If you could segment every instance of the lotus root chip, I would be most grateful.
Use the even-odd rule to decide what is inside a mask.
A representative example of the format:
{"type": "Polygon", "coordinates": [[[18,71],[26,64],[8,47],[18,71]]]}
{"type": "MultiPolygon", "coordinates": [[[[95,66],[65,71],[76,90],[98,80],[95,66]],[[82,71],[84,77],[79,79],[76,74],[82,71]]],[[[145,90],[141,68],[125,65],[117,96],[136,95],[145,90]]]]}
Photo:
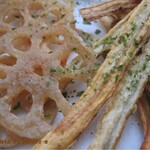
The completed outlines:
{"type": "Polygon", "coordinates": [[[69,112],[71,108],[71,104],[63,97],[60,87],[64,87],[66,83],[68,83],[70,79],[82,79],[83,75],[77,71],[72,71],[71,66],[67,64],[67,60],[71,53],[75,50],[78,55],[80,63],[84,70],[84,71],[88,71],[88,67],[91,67],[92,61],[92,56],[90,52],[83,45],[81,39],[70,29],[69,31],[68,27],[61,25],[55,25],[48,28],[40,27],[22,27],[15,30],[4,35],[0,39],[0,50],[1,54],[0,59],[0,75],[1,79],[0,88],[0,114],[1,118],[0,121],[0,125],[5,128],[8,132],[9,137],[13,142],[14,138],[12,137],[20,137],[20,140],[27,139],[40,139],[48,132],[53,128],[52,123],[56,116],[58,109],[60,109],[65,116],[69,112]],[[18,113],[21,108],[23,112],[25,112],[23,116],[19,116],[18,113]],[[91,63],[85,63],[89,61],[91,63]],[[88,57],[84,55],[88,55],[88,57]]]}
{"type": "Polygon", "coordinates": [[[58,1],[54,0],[49,1],[45,0],[27,0],[19,0],[21,1],[14,0],[8,1],[10,0],[1,0],[0,3],[0,13],[1,11],[0,18],[0,26],[1,26],[6,29],[0,30],[0,36],[8,32],[9,31],[14,30],[19,27],[30,26],[35,26],[33,25],[39,26],[43,26],[47,27],[53,24],[65,24],[68,22],[72,22],[73,20],[73,15],[72,10],[73,12],[73,5],[70,5],[66,3],[62,3],[58,1]]]}

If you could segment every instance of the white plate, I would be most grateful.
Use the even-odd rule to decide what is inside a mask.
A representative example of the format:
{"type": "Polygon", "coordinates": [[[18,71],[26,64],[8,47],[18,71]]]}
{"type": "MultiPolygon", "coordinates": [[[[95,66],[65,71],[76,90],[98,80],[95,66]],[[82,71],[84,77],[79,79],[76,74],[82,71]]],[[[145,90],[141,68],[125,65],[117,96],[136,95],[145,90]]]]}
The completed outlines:
{"type": "MultiPolygon", "coordinates": [[[[143,139],[143,133],[142,126],[139,119],[137,112],[135,112],[129,119],[121,137],[119,142],[117,146],[117,149],[129,149],[127,150],[134,149],[139,149],[143,139]]],[[[79,13],[79,8],[87,7],[88,6],[94,3],[98,3],[101,1],[99,0],[92,0],[94,1],[86,0],[76,0],[75,17],[77,21],[76,27],[85,31],[93,34],[94,36],[96,28],[101,30],[101,32],[99,35],[99,37],[101,37],[105,35],[105,32],[103,28],[98,23],[94,22],[90,25],[83,24],[83,21],[79,13]]],[[[78,139],[77,141],[70,149],[82,150],[87,149],[87,148],[91,142],[94,136],[97,122],[99,119],[101,115],[102,109],[98,114],[93,120],[88,127],[82,134],[78,139]]],[[[68,94],[68,98],[71,103],[75,102],[78,97],[76,97],[77,93],[86,89],[86,85],[82,83],[78,82],[74,82],[76,83],[71,84],[66,90],[68,94]]],[[[26,149],[31,149],[33,145],[21,145],[11,148],[15,150],[17,149],[19,150],[26,149]]],[[[63,117],[64,116],[60,113],[59,112],[55,121],[54,120],[54,125],[56,125],[63,117]]]]}

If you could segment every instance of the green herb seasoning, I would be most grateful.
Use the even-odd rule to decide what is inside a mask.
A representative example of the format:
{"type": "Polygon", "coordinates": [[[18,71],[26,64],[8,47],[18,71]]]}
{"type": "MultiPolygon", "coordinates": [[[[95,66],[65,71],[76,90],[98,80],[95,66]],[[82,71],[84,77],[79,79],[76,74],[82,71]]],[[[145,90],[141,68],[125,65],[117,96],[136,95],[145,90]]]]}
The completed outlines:
{"type": "Polygon", "coordinates": [[[139,43],[135,38],[134,41],[135,46],[138,46],[139,44],[139,43]]]}
{"type": "Polygon", "coordinates": [[[45,85],[47,88],[50,86],[50,82],[46,82],[45,85]]]}
{"type": "Polygon", "coordinates": [[[147,65],[147,63],[144,63],[142,67],[143,72],[145,69],[146,71],[147,65]]]}
{"type": "Polygon", "coordinates": [[[74,47],[73,46],[72,51],[77,51],[77,49],[78,48],[74,47]]]}
{"type": "Polygon", "coordinates": [[[15,27],[13,28],[11,29],[14,30],[17,28],[15,27]]]}
{"type": "Polygon", "coordinates": [[[110,75],[107,71],[106,73],[103,73],[102,76],[102,81],[103,83],[107,82],[110,75]]]}
{"type": "Polygon", "coordinates": [[[67,98],[67,94],[68,95],[66,91],[62,93],[65,98],[67,98]]]}
{"type": "Polygon", "coordinates": [[[81,92],[78,92],[76,96],[79,97],[85,92],[83,91],[79,91],[81,92]]]}
{"type": "Polygon", "coordinates": [[[4,118],[2,117],[4,116],[0,115],[0,119],[4,118]]]}
{"type": "Polygon", "coordinates": [[[90,24],[92,23],[88,22],[83,21],[83,24],[88,25],[92,25],[90,24]]]}
{"type": "Polygon", "coordinates": [[[123,65],[119,65],[115,68],[119,71],[121,71],[123,69],[123,65]]]}
{"type": "Polygon", "coordinates": [[[103,43],[104,44],[113,44],[113,43],[116,39],[116,37],[108,37],[110,38],[106,38],[103,43]]]}
{"type": "Polygon", "coordinates": [[[143,22],[140,24],[144,25],[146,23],[143,22]]]}
{"type": "Polygon", "coordinates": [[[118,73],[115,77],[115,82],[117,82],[119,78],[119,77],[118,73]]]}
{"type": "Polygon", "coordinates": [[[47,14],[42,14],[41,17],[45,17],[46,15],[47,14]]]}
{"type": "Polygon", "coordinates": [[[131,58],[133,56],[133,52],[128,52],[130,53],[127,53],[128,58],[131,58]]]}
{"type": "Polygon", "coordinates": [[[30,23],[27,25],[30,27],[33,25],[30,23]]]}
{"type": "Polygon", "coordinates": [[[125,34],[128,38],[129,37],[133,35],[133,32],[130,32],[125,34]]]}
{"type": "Polygon", "coordinates": [[[138,26],[134,23],[131,23],[132,28],[131,26],[132,31],[135,31],[137,27],[138,26]]]}
{"type": "Polygon", "coordinates": [[[76,5],[80,5],[80,4],[77,0],[76,5]]]}
{"type": "Polygon", "coordinates": [[[96,93],[97,89],[98,88],[94,88],[94,92],[96,93]]]}
{"type": "Polygon", "coordinates": [[[130,87],[127,86],[126,88],[129,92],[131,90],[130,87]]]}
{"type": "Polygon", "coordinates": [[[51,67],[50,69],[50,73],[52,73],[56,72],[55,68],[51,67]]]}
{"type": "Polygon", "coordinates": [[[60,67],[58,67],[57,70],[57,72],[62,73],[63,73],[63,69],[60,67]]]}
{"type": "Polygon", "coordinates": [[[86,80],[87,84],[91,83],[91,79],[88,79],[86,80]]]}
{"type": "Polygon", "coordinates": [[[54,5],[58,2],[56,1],[52,3],[54,4],[52,5],[54,5]]]}
{"type": "Polygon", "coordinates": [[[121,36],[119,37],[119,41],[120,45],[122,43],[125,45],[123,46],[127,46],[127,42],[125,36],[121,36]]]}
{"type": "Polygon", "coordinates": [[[64,18],[65,16],[65,14],[63,14],[62,13],[61,18],[64,18]]]}
{"type": "Polygon", "coordinates": [[[13,110],[17,110],[17,109],[21,108],[21,105],[19,101],[13,108],[13,110]]]}
{"type": "Polygon", "coordinates": [[[77,20],[75,20],[71,23],[74,24],[78,23],[77,22],[77,20]]]}
{"type": "Polygon", "coordinates": [[[44,117],[46,119],[50,119],[51,118],[51,114],[45,114],[44,117]]]}
{"type": "Polygon", "coordinates": [[[21,17],[17,15],[13,16],[18,19],[21,17]]]}
{"type": "Polygon", "coordinates": [[[53,51],[48,51],[48,55],[49,54],[53,53],[53,51]]]}
{"type": "Polygon", "coordinates": [[[132,81],[131,82],[131,86],[133,87],[137,87],[139,81],[136,79],[132,81]]]}
{"type": "Polygon", "coordinates": [[[55,23],[56,21],[57,20],[52,20],[51,23],[55,23]]]}
{"type": "Polygon", "coordinates": [[[128,73],[131,77],[133,75],[133,71],[132,70],[128,70],[128,73]]]}
{"type": "Polygon", "coordinates": [[[97,64],[95,66],[97,70],[100,66],[100,64],[97,64]]]}
{"type": "Polygon", "coordinates": [[[101,32],[101,30],[97,29],[95,30],[95,34],[100,34],[101,32]]]}

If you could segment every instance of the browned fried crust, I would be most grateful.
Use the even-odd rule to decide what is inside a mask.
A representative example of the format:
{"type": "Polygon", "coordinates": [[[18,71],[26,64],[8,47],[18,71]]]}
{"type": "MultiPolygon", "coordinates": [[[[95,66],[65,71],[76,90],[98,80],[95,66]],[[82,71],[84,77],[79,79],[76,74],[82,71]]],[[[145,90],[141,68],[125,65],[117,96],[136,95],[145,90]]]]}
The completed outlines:
{"type": "Polygon", "coordinates": [[[148,128],[148,123],[150,119],[150,100],[146,93],[146,92],[145,90],[141,98],[139,99],[138,103],[137,107],[138,105],[138,108],[142,124],[144,131],[144,135],[146,135],[148,128]]]}
{"type": "Polygon", "coordinates": [[[82,15],[84,20],[87,21],[92,21],[100,18],[104,16],[108,16],[113,12],[117,11],[121,12],[118,10],[127,9],[132,9],[136,6],[142,1],[140,0],[123,0],[125,1],[119,0],[110,0],[108,1],[98,5],[87,8],[84,8],[80,10],[81,15],[82,15]]]}
{"type": "Polygon", "coordinates": [[[105,27],[106,31],[108,31],[114,26],[121,20],[130,12],[132,11],[132,8],[128,8],[126,9],[120,9],[109,14],[109,16],[104,16],[99,19],[103,26],[105,27]]]}
{"type": "Polygon", "coordinates": [[[145,135],[144,141],[141,147],[141,150],[149,150],[150,148],[150,122],[149,125],[146,136],[145,135]]]}

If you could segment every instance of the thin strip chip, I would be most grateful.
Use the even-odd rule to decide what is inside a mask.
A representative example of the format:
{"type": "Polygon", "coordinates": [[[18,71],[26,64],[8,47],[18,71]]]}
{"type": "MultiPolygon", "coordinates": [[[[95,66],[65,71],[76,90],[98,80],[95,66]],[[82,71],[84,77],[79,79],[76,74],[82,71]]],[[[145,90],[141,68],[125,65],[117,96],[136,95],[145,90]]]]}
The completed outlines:
{"type": "Polygon", "coordinates": [[[150,75],[150,40],[147,45],[142,49],[142,54],[134,58],[134,59],[130,64],[123,77],[119,84],[119,85],[111,98],[111,102],[110,103],[106,108],[106,109],[102,118],[99,122],[97,126],[97,129],[94,141],[92,143],[89,148],[90,150],[95,149],[114,149],[120,137],[122,131],[128,118],[132,113],[134,111],[134,107],[141,95],[144,90],[146,84],[148,80],[148,76],[150,75]],[[144,64],[147,67],[143,69],[144,64]]]}
{"type": "Polygon", "coordinates": [[[87,8],[84,8],[80,10],[80,12],[83,17],[85,21],[92,21],[100,18],[104,16],[109,16],[111,13],[120,9],[127,9],[131,8],[132,9],[136,6],[142,1],[140,0],[123,0],[125,1],[119,0],[110,0],[108,1],[98,5],[87,8]]]}

